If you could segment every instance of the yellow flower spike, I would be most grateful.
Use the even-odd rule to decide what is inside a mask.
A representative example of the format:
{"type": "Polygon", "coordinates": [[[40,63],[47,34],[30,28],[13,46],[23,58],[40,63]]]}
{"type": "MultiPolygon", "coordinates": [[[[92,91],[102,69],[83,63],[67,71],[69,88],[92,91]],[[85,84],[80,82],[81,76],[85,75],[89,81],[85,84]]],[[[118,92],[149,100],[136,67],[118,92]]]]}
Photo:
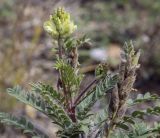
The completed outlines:
{"type": "Polygon", "coordinates": [[[47,21],[44,23],[44,27],[45,31],[49,33],[52,37],[56,39],[57,37],[58,39],[58,35],[59,35],[57,31],[56,30],[56,26],[49,20],[50,21],[47,21]]]}
{"type": "Polygon", "coordinates": [[[50,34],[54,39],[56,39],[60,36],[62,38],[66,37],[72,34],[77,28],[77,27],[70,19],[70,14],[65,11],[64,8],[59,8],[53,13],[55,14],[51,15],[49,20],[44,23],[44,30],[50,34]]]}

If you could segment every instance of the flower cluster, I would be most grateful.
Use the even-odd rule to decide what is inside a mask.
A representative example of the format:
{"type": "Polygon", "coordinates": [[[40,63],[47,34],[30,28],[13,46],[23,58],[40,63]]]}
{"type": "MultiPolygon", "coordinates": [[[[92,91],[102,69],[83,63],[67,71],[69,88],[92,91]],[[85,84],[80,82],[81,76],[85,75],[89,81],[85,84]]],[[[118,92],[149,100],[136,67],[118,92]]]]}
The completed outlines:
{"type": "Polygon", "coordinates": [[[50,15],[50,19],[44,23],[44,27],[45,31],[49,33],[54,39],[57,39],[59,37],[64,38],[68,36],[73,33],[76,29],[77,27],[70,19],[70,14],[66,12],[63,8],[58,8],[53,15],[50,15]]]}

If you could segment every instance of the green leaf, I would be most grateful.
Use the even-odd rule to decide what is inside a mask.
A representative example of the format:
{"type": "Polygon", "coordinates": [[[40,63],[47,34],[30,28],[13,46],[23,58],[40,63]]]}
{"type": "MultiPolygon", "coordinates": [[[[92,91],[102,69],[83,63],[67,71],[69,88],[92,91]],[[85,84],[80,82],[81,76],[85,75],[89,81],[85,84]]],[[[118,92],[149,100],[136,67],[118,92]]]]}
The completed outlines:
{"type": "Polygon", "coordinates": [[[71,125],[71,121],[72,122],[64,110],[61,105],[63,105],[64,101],[64,97],[59,93],[53,89],[54,88],[49,85],[47,85],[40,83],[36,83],[38,84],[32,84],[33,87],[33,91],[36,92],[40,93],[45,100],[49,103],[50,107],[48,109],[50,112],[50,114],[48,115],[52,116],[52,120],[54,120],[54,122],[53,123],[58,125],[62,127],[65,127],[71,125]]]}
{"type": "Polygon", "coordinates": [[[125,130],[129,130],[129,128],[126,124],[122,123],[118,122],[120,123],[116,123],[116,126],[125,130]]]}
{"type": "Polygon", "coordinates": [[[124,116],[123,120],[125,121],[123,122],[127,122],[131,124],[135,124],[134,118],[133,118],[129,116],[124,116]]]}
{"type": "Polygon", "coordinates": [[[158,95],[154,94],[151,95],[149,92],[145,93],[144,97],[142,94],[138,94],[136,98],[134,100],[132,99],[128,99],[127,103],[129,107],[130,106],[133,106],[137,104],[149,101],[152,101],[160,99],[158,95]]]}
{"type": "Polygon", "coordinates": [[[141,111],[135,111],[132,113],[132,117],[138,118],[142,119],[145,114],[145,112],[141,111]]]}
{"type": "Polygon", "coordinates": [[[67,126],[70,126],[72,122],[68,115],[67,114],[64,110],[59,104],[55,102],[50,99],[49,98],[47,102],[43,100],[41,96],[37,96],[39,95],[32,92],[27,92],[23,90],[18,86],[16,87],[12,89],[10,89],[12,88],[8,89],[9,96],[10,95],[16,98],[22,102],[26,104],[30,105],[36,109],[40,111],[46,115],[50,118],[55,122],[57,122],[57,124],[61,124],[60,127],[64,127],[63,128],[67,126]]]}
{"type": "Polygon", "coordinates": [[[19,86],[15,86],[17,87],[7,89],[8,94],[16,98],[20,101],[31,106],[40,111],[44,113],[45,114],[49,114],[48,110],[47,109],[48,105],[49,106],[40,96],[36,95],[35,94],[31,92],[27,92],[20,87],[19,86]]]}
{"type": "Polygon", "coordinates": [[[142,111],[137,110],[133,112],[132,113],[132,117],[137,118],[143,119],[143,116],[146,115],[155,115],[159,116],[160,114],[160,107],[158,106],[154,106],[156,107],[150,107],[145,110],[140,110],[142,111]]]}
{"type": "Polygon", "coordinates": [[[32,89],[32,91],[37,93],[43,96],[46,100],[47,101],[49,100],[47,99],[53,100],[59,103],[59,104],[63,104],[64,100],[64,96],[60,93],[55,90],[54,89],[52,86],[44,84],[39,82],[40,83],[32,84],[31,83],[32,89]]]}
{"type": "MultiPolygon", "coordinates": [[[[32,135],[32,136],[36,136],[39,137],[40,135],[40,134],[37,133],[36,130],[31,122],[28,121],[23,117],[16,118],[15,116],[7,114],[7,113],[0,112],[0,122],[5,124],[10,125],[23,130],[24,133],[28,133],[32,135]]],[[[48,136],[47,136],[44,134],[43,133],[44,138],[48,138],[48,136]]],[[[41,135],[42,136],[42,133],[41,135]]]]}
{"type": "Polygon", "coordinates": [[[85,36],[83,36],[79,38],[67,37],[64,41],[64,46],[69,53],[71,49],[75,47],[79,47],[84,45],[82,44],[89,43],[90,39],[88,38],[84,35],[85,36]]]}
{"type": "Polygon", "coordinates": [[[143,122],[139,121],[135,121],[135,123],[131,125],[125,124],[124,122],[122,123],[123,122],[118,123],[117,127],[121,128],[123,129],[118,129],[114,130],[114,131],[111,136],[111,138],[119,138],[121,137],[124,138],[122,137],[127,138],[144,138],[155,137],[159,136],[157,134],[159,133],[158,128],[159,127],[155,126],[152,128],[148,125],[143,122]]]}
{"type": "Polygon", "coordinates": [[[117,75],[111,76],[112,75],[108,75],[104,78],[106,79],[101,80],[89,94],[88,95],[87,94],[85,98],[81,100],[77,108],[78,114],[79,119],[84,119],[84,116],[85,118],[87,114],[96,102],[97,101],[99,100],[106,95],[106,94],[110,89],[114,88],[115,84],[117,84],[118,80],[118,76],[117,75]]]}
{"type": "Polygon", "coordinates": [[[107,109],[103,109],[99,111],[92,116],[91,119],[94,123],[96,125],[101,125],[108,117],[108,110],[107,109]]]}
{"type": "Polygon", "coordinates": [[[78,74],[77,72],[71,65],[67,64],[62,60],[58,60],[56,63],[55,68],[59,70],[61,72],[61,76],[64,84],[66,88],[69,93],[69,95],[70,95],[74,94],[73,95],[79,91],[81,80],[82,82],[83,76],[82,74],[78,74]]]}
{"type": "Polygon", "coordinates": [[[144,99],[147,99],[151,97],[151,95],[148,91],[146,94],[145,92],[144,99]]]}
{"type": "Polygon", "coordinates": [[[136,122],[134,125],[133,124],[131,128],[132,128],[128,135],[129,137],[130,138],[149,138],[150,136],[155,137],[156,137],[157,130],[156,132],[152,132],[153,128],[152,128],[148,125],[143,122],[138,122],[140,121],[136,122]]]}
{"type": "Polygon", "coordinates": [[[127,133],[122,130],[118,129],[119,130],[114,131],[114,133],[111,133],[111,138],[132,138],[128,136],[127,133]]]}
{"type": "Polygon", "coordinates": [[[49,116],[53,118],[51,119],[55,122],[52,122],[58,125],[63,128],[66,128],[71,126],[72,125],[72,121],[68,115],[62,107],[57,104],[53,103],[52,104],[51,108],[48,108],[48,109],[50,112],[49,116]]]}
{"type": "Polygon", "coordinates": [[[64,40],[64,44],[67,51],[70,52],[72,48],[77,46],[76,41],[74,38],[68,37],[64,40]]]}

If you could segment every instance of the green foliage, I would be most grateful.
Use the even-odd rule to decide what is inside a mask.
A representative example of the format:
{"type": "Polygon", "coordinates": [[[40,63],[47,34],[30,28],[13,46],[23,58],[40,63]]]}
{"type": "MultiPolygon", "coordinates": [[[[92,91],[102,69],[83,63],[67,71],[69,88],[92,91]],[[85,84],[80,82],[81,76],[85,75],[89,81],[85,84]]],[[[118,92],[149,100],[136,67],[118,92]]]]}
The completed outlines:
{"type": "Polygon", "coordinates": [[[84,45],[82,44],[89,43],[89,41],[90,39],[85,36],[87,35],[84,35],[84,36],[77,39],[72,37],[67,37],[64,41],[64,47],[66,48],[67,52],[69,52],[73,49],[72,48],[76,47],[80,47],[84,45]]]}
{"type": "Polygon", "coordinates": [[[27,133],[34,137],[36,136],[38,138],[47,138],[49,137],[44,135],[43,137],[42,133],[40,137],[40,134],[37,133],[32,123],[28,121],[23,117],[19,118],[17,118],[14,116],[10,115],[6,113],[0,112],[0,122],[5,124],[13,126],[19,129],[22,129],[23,131],[23,133],[27,133]]]}
{"type": "Polygon", "coordinates": [[[21,86],[17,86],[13,88],[10,88],[7,90],[8,94],[16,98],[22,102],[29,105],[42,112],[46,114],[48,110],[47,108],[48,106],[45,102],[40,96],[36,95],[35,94],[31,92],[27,92],[20,87],[21,86]]]}
{"type": "Polygon", "coordinates": [[[58,125],[64,129],[70,127],[71,127],[72,123],[71,119],[69,117],[65,111],[62,107],[58,106],[58,104],[56,104],[52,103],[52,107],[47,109],[51,112],[50,113],[49,115],[52,120],[53,118],[53,123],[58,125]]]}
{"type": "MultiPolygon", "coordinates": [[[[131,112],[131,114],[129,114],[123,117],[123,120],[119,121],[117,127],[120,128],[121,128],[117,133],[116,135],[121,135],[120,133],[124,133],[124,137],[131,138],[146,138],[151,137],[155,138],[159,136],[160,128],[158,123],[154,123],[154,126],[151,127],[151,126],[145,123],[144,124],[145,118],[145,116],[159,116],[160,112],[160,107],[156,105],[155,106],[146,108],[147,109],[141,110],[137,109],[131,112]]],[[[143,94],[145,95],[140,94],[135,98],[137,99],[131,101],[131,99],[130,98],[128,103],[130,108],[134,105],[144,102],[152,101],[154,100],[158,100],[159,98],[158,96],[154,94],[152,95],[149,93],[143,94]],[[130,106],[131,104],[132,106],[130,106]]],[[[115,137],[114,135],[113,137],[115,137]]]]}
{"type": "Polygon", "coordinates": [[[31,83],[32,89],[32,91],[36,93],[41,95],[46,101],[47,102],[49,98],[51,101],[56,101],[57,103],[62,104],[64,102],[64,98],[63,95],[55,90],[54,89],[52,86],[44,84],[39,82],[40,83],[32,84],[31,83]]]}
{"type": "Polygon", "coordinates": [[[80,125],[76,125],[76,124],[72,126],[64,129],[63,130],[59,130],[57,133],[58,138],[59,137],[66,138],[72,138],[79,137],[79,134],[84,133],[84,132],[80,130],[81,125],[80,127],[80,125]]]}
{"type": "Polygon", "coordinates": [[[111,76],[112,75],[108,75],[98,83],[95,88],[83,98],[82,99],[77,108],[78,112],[78,115],[79,119],[83,119],[85,117],[89,115],[87,114],[91,109],[96,102],[97,101],[99,100],[106,95],[107,92],[114,87],[118,80],[118,76],[117,75],[111,76]]]}
{"type": "Polygon", "coordinates": [[[149,101],[154,101],[159,99],[158,95],[154,94],[151,95],[149,92],[145,93],[144,95],[140,94],[139,93],[135,99],[128,99],[127,104],[129,105],[127,106],[132,106],[137,104],[149,101]]]}
{"type": "Polygon", "coordinates": [[[151,107],[144,110],[138,110],[133,112],[132,115],[133,117],[142,118],[143,118],[144,115],[155,115],[159,116],[160,112],[160,107],[158,106],[154,106],[156,107],[151,107]]]}
{"type": "Polygon", "coordinates": [[[23,90],[18,86],[12,89],[8,89],[8,94],[16,98],[22,102],[31,106],[43,113],[51,118],[54,122],[55,123],[61,127],[65,127],[71,125],[71,121],[68,116],[65,112],[63,108],[58,104],[50,99],[48,99],[48,101],[43,100],[41,96],[38,94],[36,94],[32,92],[27,92],[23,90]]]}
{"type": "Polygon", "coordinates": [[[130,126],[130,128],[128,128],[127,125],[123,125],[127,127],[127,130],[125,127],[120,127],[124,130],[115,131],[117,132],[113,134],[112,137],[113,138],[117,138],[121,137],[128,138],[148,138],[150,137],[155,138],[159,136],[159,134],[158,134],[160,130],[159,128],[159,124],[156,124],[152,127],[154,128],[152,128],[143,122],[138,122],[138,120],[135,124],[130,126]]]}
{"type": "Polygon", "coordinates": [[[95,125],[100,126],[103,124],[108,117],[108,110],[106,109],[101,109],[100,111],[92,116],[92,119],[95,125]]]}
{"type": "Polygon", "coordinates": [[[55,65],[55,67],[58,71],[59,69],[61,73],[61,80],[62,78],[64,85],[65,85],[67,90],[67,88],[71,89],[69,90],[71,94],[72,94],[76,93],[79,89],[80,84],[83,77],[81,74],[76,73],[74,68],[70,65],[63,62],[65,61],[62,60],[58,60],[55,65]]]}
{"type": "MultiPolygon", "coordinates": [[[[144,96],[138,95],[136,99],[132,100],[133,99],[128,100],[136,77],[136,71],[139,66],[138,63],[140,55],[140,52],[136,52],[132,42],[125,44],[124,51],[124,56],[117,74],[108,72],[108,67],[106,63],[101,64],[96,68],[95,75],[95,79],[82,90],[80,89],[82,80],[84,75],[79,72],[78,52],[78,48],[88,41],[85,36],[79,39],[71,37],[71,34],[76,30],[76,26],[70,19],[70,15],[62,8],[58,8],[50,18],[44,25],[44,29],[52,36],[53,40],[57,42],[58,46],[58,51],[57,60],[54,67],[58,72],[57,88],[55,88],[47,84],[40,83],[31,84],[32,88],[29,92],[24,90],[19,86],[8,89],[8,94],[16,98],[22,102],[33,107],[47,116],[52,122],[58,126],[57,137],[64,138],[104,138],[102,137],[111,138],[117,137],[118,138],[133,138],[142,137],[146,138],[152,134],[156,136],[159,131],[160,133],[160,125],[156,125],[152,128],[143,123],[144,121],[144,115],[159,115],[160,111],[160,106],[155,106],[144,110],[134,109],[130,114],[126,114],[129,107],[133,107],[133,105],[148,101],[159,100],[158,96],[147,93],[144,96]],[[95,114],[92,110],[96,102],[100,102],[102,98],[107,98],[106,106],[95,114]],[[138,124],[139,119],[142,123],[138,124]]],[[[4,113],[0,113],[0,118],[1,122],[7,124],[15,126],[24,130],[25,133],[29,133],[34,137],[43,137],[43,134],[38,133],[31,123],[22,118],[18,119],[10,115],[4,113]]]]}

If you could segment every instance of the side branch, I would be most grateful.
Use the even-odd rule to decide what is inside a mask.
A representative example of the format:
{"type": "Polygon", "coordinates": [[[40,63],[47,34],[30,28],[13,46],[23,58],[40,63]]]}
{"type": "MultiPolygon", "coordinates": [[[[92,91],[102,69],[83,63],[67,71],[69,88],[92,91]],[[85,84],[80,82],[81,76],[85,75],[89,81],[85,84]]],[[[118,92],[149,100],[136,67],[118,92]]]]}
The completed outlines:
{"type": "Polygon", "coordinates": [[[87,91],[90,87],[98,81],[96,78],[95,80],[94,80],[82,91],[80,93],[76,99],[75,100],[73,105],[76,106],[77,104],[81,98],[87,91]]]}

